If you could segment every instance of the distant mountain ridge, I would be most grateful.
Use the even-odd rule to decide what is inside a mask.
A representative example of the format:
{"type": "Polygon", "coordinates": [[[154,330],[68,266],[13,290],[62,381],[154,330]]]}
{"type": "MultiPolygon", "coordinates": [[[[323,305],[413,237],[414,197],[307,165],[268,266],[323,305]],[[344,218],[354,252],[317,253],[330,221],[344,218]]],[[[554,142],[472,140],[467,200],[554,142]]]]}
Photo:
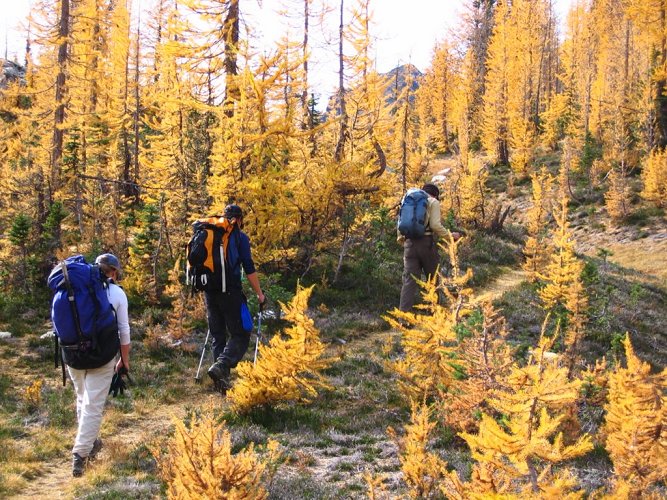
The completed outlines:
{"type": "MultiPolygon", "coordinates": [[[[413,93],[419,89],[424,74],[415,66],[411,64],[400,65],[385,73],[379,74],[383,77],[390,83],[385,92],[385,103],[392,104],[408,85],[408,82],[412,82],[410,88],[413,93]]],[[[337,94],[334,94],[329,97],[327,107],[324,116],[325,118],[337,108],[337,94]]],[[[414,99],[414,94],[410,99],[414,99]]],[[[335,114],[339,114],[336,110],[335,114]]]]}

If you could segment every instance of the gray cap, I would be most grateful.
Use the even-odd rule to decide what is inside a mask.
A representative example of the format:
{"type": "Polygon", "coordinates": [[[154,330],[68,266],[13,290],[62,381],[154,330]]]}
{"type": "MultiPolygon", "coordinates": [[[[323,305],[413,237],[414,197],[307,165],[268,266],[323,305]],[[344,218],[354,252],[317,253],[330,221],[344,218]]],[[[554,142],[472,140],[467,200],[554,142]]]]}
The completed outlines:
{"type": "Polygon", "coordinates": [[[122,271],[120,262],[118,258],[114,255],[110,253],[105,253],[98,256],[95,260],[95,264],[112,268],[116,270],[120,274],[122,271]]]}

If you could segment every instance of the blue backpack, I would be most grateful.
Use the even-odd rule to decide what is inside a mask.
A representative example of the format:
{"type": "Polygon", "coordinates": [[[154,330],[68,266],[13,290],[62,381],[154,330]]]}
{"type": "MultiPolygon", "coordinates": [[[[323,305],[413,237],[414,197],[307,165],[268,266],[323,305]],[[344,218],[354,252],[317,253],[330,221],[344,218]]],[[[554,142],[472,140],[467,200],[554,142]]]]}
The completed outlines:
{"type": "Polygon", "coordinates": [[[426,216],[428,204],[428,194],[424,191],[420,189],[409,189],[405,195],[401,203],[398,220],[398,231],[407,238],[412,239],[420,238],[424,236],[426,229],[426,216]]]}
{"type": "Polygon", "coordinates": [[[114,310],[108,299],[106,278],[98,267],[87,263],[82,255],[77,255],[64,260],[53,269],[47,280],[48,286],[55,292],[52,300],[51,315],[56,337],[60,344],[63,362],[76,369],[90,369],[100,367],[113,359],[118,351],[120,344],[116,319],[114,310]]]}

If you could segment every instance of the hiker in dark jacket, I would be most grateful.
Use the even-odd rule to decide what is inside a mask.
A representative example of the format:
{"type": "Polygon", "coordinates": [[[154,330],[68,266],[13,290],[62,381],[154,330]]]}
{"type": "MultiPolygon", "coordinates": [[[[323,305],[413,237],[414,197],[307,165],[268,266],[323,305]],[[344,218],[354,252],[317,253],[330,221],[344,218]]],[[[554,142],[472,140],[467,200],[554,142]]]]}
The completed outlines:
{"type": "Polygon", "coordinates": [[[251,286],[256,293],[261,311],[265,300],[252,258],[249,238],[241,229],[243,221],[243,214],[240,206],[232,204],[225,208],[224,217],[227,221],[223,244],[225,248],[225,277],[222,291],[204,292],[209,330],[213,340],[213,353],[215,362],[208,370],[208,374],[214,382],[217,389],[224,392],[230,388],[230,370],[235,367],[243,357],[248,347],[251,333],[243,329],[241,315],[241,303],[245,300],[241,284],[241,266],[251,286]]]}
{"type": "MultiPolygon", "coordinates": [[[[421,189],[429,195],[425,221],[426,231],[424,236],[415,239],[406,237],[398,233],[398,242],[402,244],[404,249],[403,259],[404,267],[399,309],[403,311],[409,311],[414,305],[418,288],[415,277],[419,278],[423,272],[428,280],[435,274],[440,261],[437,240],[447,237],[447,229],[441,224],[441,211],[439,199],[440,192],[438,187],[431,183],[425,183],[421,189]]],[[[453,233],[455,240],[459,237],[459,233],[453,233]]]]}

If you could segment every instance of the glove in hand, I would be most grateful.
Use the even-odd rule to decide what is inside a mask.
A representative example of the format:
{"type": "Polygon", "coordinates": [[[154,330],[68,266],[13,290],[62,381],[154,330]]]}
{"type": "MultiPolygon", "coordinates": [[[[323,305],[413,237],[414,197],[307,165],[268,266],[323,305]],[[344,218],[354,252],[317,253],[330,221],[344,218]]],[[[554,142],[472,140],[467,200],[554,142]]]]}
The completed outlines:
{"type": "Polygon", "coordinates": [[[127,370],[124,366],[114,373],[109,390],[109,394],[112,394],[116,398],[119,394],[123,395],[125,390],[127,389],[127,384],[123,378],[123,375],[125,375],[130,383],[131,379],[127,370]]]}

